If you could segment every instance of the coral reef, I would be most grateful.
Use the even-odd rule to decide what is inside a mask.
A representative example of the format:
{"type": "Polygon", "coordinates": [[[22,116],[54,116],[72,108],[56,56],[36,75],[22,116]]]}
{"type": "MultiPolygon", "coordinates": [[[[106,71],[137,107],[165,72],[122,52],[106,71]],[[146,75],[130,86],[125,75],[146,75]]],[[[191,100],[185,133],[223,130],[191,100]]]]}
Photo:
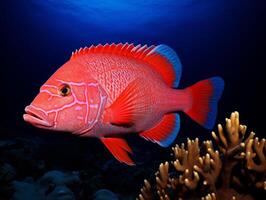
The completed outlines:
{"type": "Polygon", "coordinates": [[[205,141],[200,145],[198,139],[192,140],[188,139],[186,144],[177,145],[172,148],[174,160],[160,164],[159,169],[155,174],[155,179],[150,181],[146,180],[137,199],[142,200],[156,199],[167,200],[176,199],[180,200],[185,199],[216,200],[239,199],[243,200],[260,199],[266,199],[266,143],[265,139],[260,139],[256,137],[254,132],[247,133],[247,126],[240,124],[238,112],[232,112],[230,119],[226,118],[226,122],[224,128],[220,123],[218,126],[218,133],[212,132],[212,136],[214,143],[211,140],[205,141]]]}

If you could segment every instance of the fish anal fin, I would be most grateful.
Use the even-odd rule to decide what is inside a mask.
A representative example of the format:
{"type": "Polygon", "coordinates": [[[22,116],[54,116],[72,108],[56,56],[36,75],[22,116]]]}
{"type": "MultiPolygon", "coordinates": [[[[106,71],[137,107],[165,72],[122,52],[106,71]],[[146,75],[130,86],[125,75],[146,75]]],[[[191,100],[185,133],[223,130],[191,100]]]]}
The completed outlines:
{"type": "Polygon", "coordinates": [[[148,130],[141,133],[140,132],[140,136],[147,140],[151,141],[160,145],[161,146],[166,147],[170,145],[175,139],[179,131],[180,127],[180,118],[178,114],[171,113],[173,114],[168,114],[164,115],[161,121],[154,127],[148,130]]]}
{"type": "Polygon", "coordinates": [[[132,81],[120,95],[105,111],[103,117],[103,121],[107,123],[124,126],[131,126],[135,123],[134,122],[142,112],[143,104],[145,104],[144,97],[144,95],[139,92],[139,85],[138,87],[139,82],[137,78],[136,80],[132,81]]]}
{"type": "Polygon", "coordinates": [[[119,161],[128,165],[135,165],[135,164],[129,156],[128,153],[132,153],[132,150],[124,139],[118,138],[101,138],[101,140],[103,143],[115,158],[119,161]]]}

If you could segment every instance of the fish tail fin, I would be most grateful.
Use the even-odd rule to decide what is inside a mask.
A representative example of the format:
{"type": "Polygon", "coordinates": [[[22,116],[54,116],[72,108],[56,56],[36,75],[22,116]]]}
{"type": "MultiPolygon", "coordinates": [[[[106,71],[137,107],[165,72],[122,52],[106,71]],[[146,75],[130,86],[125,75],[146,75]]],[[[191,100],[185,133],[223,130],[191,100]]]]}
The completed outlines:
{"type": "Polygon", "coordinates": [[[224,82],[222,78],[218,77],[212,77],[212,78],[200,81],[186,89],[187,90],[189,91],[191,96],[192,96],[191,100],[192,100],[190,108],[185,111],[185,113],[189,115],[191,118],[204,127],[208,129],[212,129],[214,125],[216,120],[217,110],[217,105],[220,98],[222,94],[224,87],[224,82]]]}

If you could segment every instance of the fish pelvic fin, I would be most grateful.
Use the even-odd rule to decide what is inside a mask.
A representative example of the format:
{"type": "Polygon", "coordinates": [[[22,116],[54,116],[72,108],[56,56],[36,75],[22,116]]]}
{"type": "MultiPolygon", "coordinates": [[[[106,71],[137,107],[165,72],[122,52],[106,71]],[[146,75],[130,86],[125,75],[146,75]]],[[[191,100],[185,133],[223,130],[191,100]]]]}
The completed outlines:
{"type": "Polygon", "coordinates": [[[132,150],[124,139],[118,138],[101,138],[101,140],[103,143],[115,158],[119,161],[126,164],[131,166],[135,165],[135,164],[129,156],[128,154],[131,153],[132,155],[132,150]]]}
{"type": "Polygon", "coordinates": [[[224,82],[222,78],[218,77],[212,77],[212,78],[200,81],[190,87],[186,89],[191,96],[191,104],[190,108],[184,111],[187,114],[194,120],[198,123],[204,127],[208,129],[212,129],[215,123],[217,114],[217,110],[218,102],[222,94],[224,87],[224,82]]]}

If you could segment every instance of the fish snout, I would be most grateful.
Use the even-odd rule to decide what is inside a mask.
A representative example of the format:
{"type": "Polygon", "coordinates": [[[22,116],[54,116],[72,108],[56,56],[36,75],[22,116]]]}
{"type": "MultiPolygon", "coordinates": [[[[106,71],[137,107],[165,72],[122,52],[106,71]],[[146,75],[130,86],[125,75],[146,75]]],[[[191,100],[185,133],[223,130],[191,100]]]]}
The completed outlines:
{"type": "Polygon", "coordinates": [[[34,126],[41,128],[48,128],[53,126],[53,123],[49,122],[48,115],[41,109],[31,105],[25,107],[25,114],[23,116],[24,121],[25,121],[33,125],[34,126]]]}

